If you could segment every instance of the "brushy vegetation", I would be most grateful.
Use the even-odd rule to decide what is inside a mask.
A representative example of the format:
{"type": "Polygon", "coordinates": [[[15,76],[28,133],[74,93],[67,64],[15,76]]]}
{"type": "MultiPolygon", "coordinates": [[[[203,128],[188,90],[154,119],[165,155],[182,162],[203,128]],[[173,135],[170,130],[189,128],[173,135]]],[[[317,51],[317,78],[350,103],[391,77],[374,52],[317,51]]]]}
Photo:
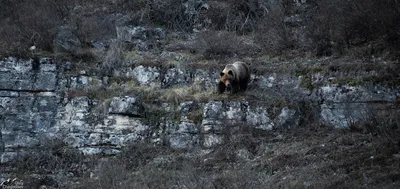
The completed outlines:
{"type": "Polygon", "coordinates": [[[304,3],[285,0],[274,3],[267,1],[254,1],[223,0],[208,2],[200,2],[194,3],[171,0],[164,1],[156,0],[146,1],[142,0],[136,1],[120,0],[116,1],[96,0],[82,2],[61,0],[53,1],[48,0],[18,1],[5,0],[0,3],[4,10],[0,14],[0,22],[2,26],[0,30],[0,55],[5,56],[14,55],[24,57],[32,56],[28,49],[33,44],[42,51],[53,52],[53,41],[58,27],[64,25],[70,26],[81,41],[84,48],[90,48],[92,41],[115,38],[115,23],[118,18],[112,18],[111,13],[121,13],[126,16],[123,23],[132,25],[153,26],[161,26],[172,31],[191,32],[195,29],[207,29],[211,31],[216,30],[218,34],[206,34],[205,40],[209,45],[205,51],[207,56],[225,54],[229,56],[242,53],[248,48],[234,36],[249,35],[254,36],[258,45],[262,48],[263,54],[270,54],[281,55],[292,51],[319,56],[344,55],[351,55],[359,57],[378,55],[391,59],[397,59],[400,42],[399,25],[400,19],[400,6],[397,0],[385,0],[381,1],[365,0],[348,1],[344,0],[330,1],[326,0],[318,1],[308,1],[304,3]],[[219,43],[217,39],[227,42],[225,37],[230,41],[217,46],[212,44],[219,43]]]}
{"type": "Polygon", "coordinates": [[[14,160],[11,164],[17,177],[23,181],[25,187],[38,188],[43,185],[59,188],[64,188],[67,184],[64,180],[60,181],[61,178],[68,174],[78,177],[85,177],[89,176],[90,170],[94,168],[97,163],[97,156],[88,157],[84,156],[83,153],[76,149],[71,148],[65,144],[62,140],[54,139],[48,139],[42,138],[38,145],[25,151],[14,160]],[[63,176],[59,178],[53,175],[63,176]]]}
{"type": "MultiPolygon", "coordinates": [[[[335,82],[339,84],[357,85],[361,82],[381,83],[397,87],[399,64],[376,65],[374,61],[377,57],[387,60],[398,60],[400,43],[400,3],[396,0],[335,0],[309,0],[305,3],[283,0],[276,4],[265,1],[220,0],[190,5],[177,0],[91,0],[87,1],[69,0],[2,0],[0,4],[2,8],[0,15],[0,56],[15,56],[29,58],[41,53],[57,57],[54,47],[54,40],[60,26],[68,25],[81,42],[83,51],[62,56],[78,58],[81,65],[100,62],[98,69],[111,76],[113,70],[131,61],[135,64],[161,68],[179,67],[178,63],[143,53],[116,39],[116,25],[160,27],[172,33],[166,39],[170,44],[177,40],[172,35],[183,35],[179,38],[192,44],[181,43],[178,49],[203,57],[188,62],[188,67],[214,68],[226,60],[235,59],[254,58],[252,64],[253,72],[259,75],[269,71],[284,72],[305,77],[300,86],[311,90],[319,84],[312,82],[312,73],[335,73],[341,71],[351,74],[335,82]],[[291,62],[279,67],[273,64],[289,57],[347,56],[369,60],[362,64],[330,62],[310,66],[291,62]],[[352,77],[354,72],[371,72],[373,70],[377,72],[367,80],[360,81],[352,77]],[[92,54],[93,41],[107,41],[104,52],[92,54]],[[38,48],[35,52],[28,50],[33,44],[38,48]],[[193,39],[182,37],[188,34],[197,37],[193,39]]],[[[312,102],[297,101],[294,94],[288,93],[282,97],[283,90],[266,94],[262,89],[256,89],[254,94],[247,94],[246,98],[257,102],[270,100],[276,103],[270,112],[273,117],[280,113],[282,107],[295,106],[302,112],[300,125],[309,125],[292,130],[263,132],[245,126],[235,127],[222,133],[225,142],[214,149],[202,150],[197,149],[183,150],[171,149],[165,146],[137,145],[127,146],[119,155],[102,160],[89,159],[78,151],[64,146],[63,141],[49,141],[40,144],[13,162],[13,167],[24,177],[35,175],[50,175],[39,179],[24,178],[25,184],[36,183],[53,187],[80,188],[264,188],[269,185],[278,188],[358,188],[362,187],[395,188],[399,187],[400,122],[398,112],[372,116],[373,119],[351,124],[348,130],[333,131],[328,128],[313,125],[318,118],[318,112],[312,102]],[[59,172],[69,173],[75,179],[67,183],[52,178],[59,172]]],[[[176,104],[190,100],[201,102],[212,100],[238,99],[242,96],[212,96],[213,91],[205,90],[202,85],[189,87],[179,86],[169,89],[158,87],[137,86],[137,82],[124,78],[112,77],[109,90],[94,86],[67,92],[67,98],[88,96],[92,99],[105,100],[112,96],[135,95],[147,102],[166,102],[176,104]]],[[[179,114],[168,114],[161,110],[148,113],[145,124],[156,125],[162,117],[172,116],[174,121],[180,119],[179,114]]],[[[198,125],[202,120],[202,111],[188,113],[188,118],[198,125]]],[[[106,111],[108,104],[104,103],[99,112],[106,111]]],[[[161,46],[157,51],[167,47],[161,46]]]]}
{"type": "Polygon", "coordinates": [[[375,115],[375,121],[362,123],[355,123],[354,127],[347,130],[336,130],[318,125],[303,127],[288,131],[262,131],[243,125],[225,128],[221,134],[224,139],[224,143],[209,150],[192,149],[179,150],[160,145],[144,144],[133,144],[124,148],[122,152],[113,157],[98,159],[91,158],[84,156],[77,151],[63,146],[60,142],[50,142],[21,157],[14,162],[16,168],[24,177],[20,177],[27,183],[36,183],[38,187],[44,185],[62,188],[211,188],[266,188],[264,186],[288,188],[334,188],[338,187],[349,188],[367,187],[372,188],[395,188],[399,186],[399,152],[400,148],[397,136],[400,134],[399,119],[394,113],[393,114],[375,115]],[[45,175],[59,173],[66,170],[74,179],[58,178],[53,176],[44,176],[38,181],[35,174],[45,175]],[[374,124],[373,127],[366,127],[359,124],[374,124]]]}

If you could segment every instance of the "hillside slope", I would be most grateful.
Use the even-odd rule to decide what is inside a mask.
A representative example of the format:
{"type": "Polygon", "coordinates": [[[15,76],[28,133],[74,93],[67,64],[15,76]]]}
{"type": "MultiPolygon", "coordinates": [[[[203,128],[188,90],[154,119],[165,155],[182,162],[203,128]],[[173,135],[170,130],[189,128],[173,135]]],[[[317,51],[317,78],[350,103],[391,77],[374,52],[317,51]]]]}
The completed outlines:
{"type": "Polygon", "coordinates": [[[326,1],[156,1],[114,1],[96,0],[83,2],[77,1],[5,1],[0,2],[7,8],[0,15],[1,28],[0,61],[0,142],[1,168],[0,183],[6,186],[41,188],[308,188],[398,188],[400,175],[399,78],[400,68],[397,51],[398,36],[396,32],[398,13],[397,1],[334,3],[326,1]],[[215,92],[220,72],[226,64],[238,60],[245,61],[253,69],[248,91],[234,95],[226,94],[219,95],[215,92]],[[374,19],[369,19],[365,8],[374,7],[374,19]]]}

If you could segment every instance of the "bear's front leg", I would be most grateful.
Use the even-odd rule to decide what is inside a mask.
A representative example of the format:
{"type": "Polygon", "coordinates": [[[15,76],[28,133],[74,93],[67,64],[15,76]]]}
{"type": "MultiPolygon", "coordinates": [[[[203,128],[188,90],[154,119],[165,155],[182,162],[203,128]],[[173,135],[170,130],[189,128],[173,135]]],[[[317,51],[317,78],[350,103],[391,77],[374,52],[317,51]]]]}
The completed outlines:
{"type": "Polygon", "coordinates": [[[239,85],[235,84],[231,86],[233,87],[232,88],[230,92],[232,93],[230,94],[235,94],[239,92],[240,90],[240,89],[239,85]]]}
{"type": "Polygon", "coordinates": [[[223,82],[219,82],[217,86],[217,93],[220,94],[224,93],[224,92],[226,88],[225,84],[223,82]]]}

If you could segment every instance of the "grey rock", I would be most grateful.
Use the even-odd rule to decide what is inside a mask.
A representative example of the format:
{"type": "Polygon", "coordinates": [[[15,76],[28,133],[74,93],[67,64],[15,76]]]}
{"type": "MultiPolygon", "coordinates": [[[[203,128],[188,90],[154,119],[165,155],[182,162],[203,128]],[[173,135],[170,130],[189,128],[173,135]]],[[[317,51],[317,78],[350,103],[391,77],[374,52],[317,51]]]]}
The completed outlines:
{"type": "Polygon", "coordinates": [[[102,42],[94,41],[96,42],[92,42],[92,46],[97,49],[103,51],[106,49],[105,44],[104,46],[103,42],[102,42]]]}
{"type": "Polygon", "coordinates": [[[83,154],[88,155],[97,155],[102,153],[103,151],[103,149],[94,147],[81,147],[83,148],[78,148],[83,154]]]}
{"type": "Polygon", "coordinates": [[[30,132],[19,131],[7,132],[2,131],[2,136],[6,152],[7,151],[13,149],[23,148],[27,148],[32,147],[38,144],[38,139],[36,135],[30,132]]]}
{"type": "Polygon", "coordinates": [[[13,160],[21,154],[17,152],[3,152],[1,155],[0,159],[0,163],[5,163],[9,162],[13,160]]]}
{"type": "Polygon", "coordinates": [[[192,79],[193,83],[199,83],[203,85],[204,89],[215,89],[215,87],[219,80],[219,74],[218,72],[212,73],[199,69],[196,69],[194,73],[194,75],[192,79]]]}
{"type": "MultiPolygon", "coordinates": [[[[57,72],[57,68],[56,65],[52,64],[47,64],[41,63],[40,67],[40,71],[43,72],[57,72]]],[[[45,61],[47,62],[47,60],[40,60],[42,61],[40,62],[45,61]]]]}
{"type": "Polygon", "coordinates": [[[33,105],[32,110],[36,112],[55,112],[57,109],[58,104],[57,103],[57,98],[54,96],[36,96],[36,98],[34,98],[34,103],[31,105],[33,105]]]}
{"type": "Polygon", "coordinates": [[[240,149],[235,152],[237,158],[244,161],[250,161],[252,159],[253,155],[246,149],[240,149]]]}
{"type": "Polygon", "coordinates": [[[112,114],[119,114],[137,117],[143,117],[145,113],[145,110],[142,104],[134,97],[115,97],[113,98],[112,98],[108,112],[112,114]]]}
{"type": "Polygon", "coordinates": [[[85,146],[86,142],[85,141],[85,136],[84,134],[76,133],[72,133],[68,134],[66,138],[64,138],[63,142],[72,147],[81,147],[85,146]]]}
{"type": "Polygon", "coordinates": [[[219,131],[220,133],[222,127],[229,126],[234,126],[246,124],[254,127],[263,129],[270,130],[274,124],[269,118],[267,110],[263,107],[251,107],[249,103],[245,101],[228,101],[224,102],[218,101],[212,101],[204,105],[202,127],[202,132],[214,132],[219,131]]]}
{"type": "Polygon", "coordinates": [[[73,89],[82,89],[86,87],[99,88],[103,86],[103,79],[99,78],[100,77],[90,76],[81,75],[79,76],[74,76],[70,77],[70,88],[73,89]]]}
{"type": "Polygon", "coordinates": [[[9,59],[6,61],[0,61],[0,88],[4,90],[37,91],[54,91],[57,83],[57,74],[54,70],[54,66],[48,65],[44,65],[41,69],[37,71],[32,69],[32,60],[26,61],[14,59],[9,59]]]}
{"type": "Polygon", "coordinates": [[[331,86],[324,86],[317,90],[317,95],[321,98],[326,101],[333,102],[366,102],[381,101],[394,102],[398,95],[398,90],[392,90],[388,89],[378,86],[350,86],[346,85],[342,86],[333,85],[331,86]]]}
{"type": "Polygon", "coordinates": [[[54,49],[55,52],[64,53],[76,53],[81,47],[81,43],[78,37],[73,33],[73,29],[67,26],[60,26],[56,35],[53,43],[54,49]]]}
{"type": "Polygon", "coordinates": [[[39,134],[43,133],[52,132],[52,130],[51,130],[55,123],[55,121],[54,119],[56,115],[56,112],[40,112],[38,113],[33,113],[32,116],[32,126],[34,129],[30,130],[33,132],[39,134]]]}
{"type": "Polygon", "coordinates": [[[273,89],[277,88],[294,89],[299,88],[300,85],[302,81],[302,76],[298,77],[287,74],[282,74],[272,73],[268,75],[261,75],[253,76],[252,82],[251,84],[258,87],[259,88],[264,89],[273,88],[273,89]]]}
{"type": "Polygon", "coordinates": [[[136,79],[139,83],[139,85],[150,86],[160,86],[160,72],[158,69],[149,67],[144,67],[141,65],[132,70],[131,72],[127,72],[126,75],[128,77],[132,77],[136,79]]]}
{"type": "Polygon", "coordinates": [[[336,128],[348,128],[351,124],[356,123],[360,121],[366,121],[369,117],[369,109],[366,103],[325,103],[321,105],[321,122],[336,128]]]}
{"type": "Polygon", "coordinates": [[[192,120],[188,119],[188,114],[192,112],[197,110],[199,108],[198,104],[192,101],[187,101],[189,102],[184,102],[180,104],[181,115],[180,122],[177,124],[167,124],[168,140],[169,145],[173,148],[187,148],[194,147],[195,144],[197,144],[199,139],[198,136],[199,131],[198,130],[198,125],[194,124],[192,120]]]}
{"type": "Polygon", "coordinates": [[[171,87],[171,86],[179,84],[180,85],[187,85],[189,82],[189,78],[186,76],[191,74],[189,74],[184,72],[185,71],[178,68],[171,68],[173,69],[168,69],[166,73],[162,82],[163,83],[163,87],[171,87]]]}
{"type": "Polygon", "coordinates": [[[169,140],[168,140],[170,148],[180,149],[189,148],[194,146],[198,141],[198,136],[191,134],[184,133],[180,133],[178,134],[173,134],[169,135],[169,140]]]}
{"type": "Polygon", "coordinates": [[[84,97],[77,97],[70,99],[70,101],[61,108],[59,109],[57,117],[58,117],[56,125],[57,128],[66,132],[72,132],[87,131],[87,130],[89,126],[88,121],[90,117],[90,107],[91,101],[88,97],[82,96],[84,97]]]}
{"type": "MultiPolygon", "coordinates": [[[[36,100],[32,97],[34,96],[22,96],[18,97],[0,97],[0,106],[3,111],[4,112],[0,112],[0,114],[18,114],[23,112],[26,113],[30,112],[32,107],[29,107],[34,104],[32,103],[36,100]]],[[[21,93],[18,93],[18,95],[21,95],[21,93]]]]}
{"type": "Polygon", "coordinates": [[[194,112],[192,111],[198,110],[199,106],[196,102],[192,101],[185,101],[187,102],[183,102],[180,104],[180,108],[182,117],[187,116],[190,112],[194,112]]]}
{"type": "Polygon", "coordinates": [[[198,129],[197,125],[193,122],[195,121],[189,119],[189,115],[192,113],[197,113],[199,114],[203,112],[197,112],[201,107],[200,108],[199,104],[193,101],[187,101],[189,102],[184,102],[180,104],[181,114],[180,123],[179,123],[177,132],[182,133],[196,134],[199,132],[198,129]]]}
{"type": "MultiPolygon", "coordinates": [[[[0,91],[0,97],[17,97],[19,96],[19,92],[13,91],[0,91]]],[[[0,104],[3,103],[3,101],[2,103],[0,99],[0,104]]]]}
{"type": "Polygon", "coordinates": [[[34,128],[30,119],[32,117],[28,114],[24,114],[20,115],[16,114],[6,114],[2,115],[3,119],[1,121],[0,119],[0,123],[2,126],[2,132],[11,132],[11,133],[20,131],[27,132],[32,132],[34,128]]]}
{"type": "Polygon", "coordinates": [[[253,108],[248,107],[248,109],[246,115],[246,120],[249,125],[256,126],[254,127],[259,129],[266,130],[271,130],[274,126],[274,122],[271,120],[270,119],[268,115],[267,109],[263,107],[259,107],[253,108]]]}
{"type": "Polygon", "coordinates": [[[122,26],[116,28],[117,34],[117,39],[123,42],[132,44],[133,45],[139,49],[137,50],[146,51],[159,46],[159,44],[160,40],[164,39],[166,34],[164,30],[160,28],[147,28],[140,26],[135,27],[133,26],[122,26]]]}
{"type": "MultiPolygon", "coordinates": [[[[86,154],[114,155],[124,146],[133,143],[150,142],[161,144],[167,144],[173,148],[182,149],[200,147],[210,148],[223,144],[227,133],[234,138],[242,126],[256,128],[261,132],[277,128],[292,128],[299,125],[302,108],[282,108],[273,119],[269,114],[269,106],[241,100],[228,99],[221,101],[210,101],[203,103],[192,101],[183,102],[179,104],[158,102],[143,102],[132,96],[116,97],[104,101],[91,99],[85,96],[64,98],[64,93],[78,89],[84,91],[91,87],[104,87],[110,79],[90,75],[89,71],[83,69],[78,76],[63,72],[72,68],[61,63],[58,67],[49,59],[40,59],[40,69],[32,69],[32,60],[25,61],[11,57],[0,60],[0,142],[1,161],[6,162],[25,149],[37,145],[40,138],[45,137],[61,138],[68,145],[79,149],[86,154]],[[153,110],[163,112],[148,125],[145,118],[146,111],[153,111],[152,106],[156,106],[153,110]]],[[[307,101],[312,98],[316,103],[316,110],[321,122],[334,127],[341,128],[370,119],[372,114],[379,113],[384,114],[389,104],[398,100],[400,90],[386,88],[378,85],[372,86],[323,86],[328,81],[323,74],[312,74],[311,83],[322,87],[307,93],[301,87],[302,77],[272,73],[261,76],[254,76],[251,85],[265,91],[266,95],[272,94],[293,93],[293,98],[288,99],[290,105],[296,104],[300,100],[307,101]]],[[[164,70],[148,67],[139,66],[122,70],[118,76],[134,78],[138,86],[152,88],[182,86],[180,87],[199,85],[197,91],[214,89],[219,77],[218,72],[214,73],[205,70],[188,68],[178,65],[174,68],[164,70]]],[[[132,43],[162,39],[163,33],[148,37],[144,30],[137,28],[136,32],[120,38],[132,43]]],[[[249,151],[243,149],[235,152],[237,158],[247,161],[253,158],[249,151]]],[[[177,54],[168,54],[181,63],[191,60],[177,54]]]]}
{"type": "Polygon", "coordinates": [[[299,125],[300,117],[296,111],[297,110],[293,110],[286,107],[284,107],[283,109],[282,107],[281,113],[274,119],[275,127],[278,128],[285,128],[289,129],[291,128],[295,128],[299,125]]]}
{"type": "Polygon", "coordinates": [[[151,162],[148,163],[155,166],[165,166],[170,164],[174,162],[175,160],[176,162],[176,157],[172,156],[163,156],[159,157],[155,157],[151,162]]]}
{"type": "Polygon", "coordinates": [[[206,134],[202,137],[204,137],[203,141],[202,146],[206,148],[210,148],[215,146],[218,145],[223,144],[224,140],[223,141],[223,137],[222,135],[212,134],[206,134]]]}
{"type": "Polygon", "coordinates": [[[246,113],[247,109],[249,106],[248,102],[244,101],[227,101],[229,102],[225,102],[225,106],[224,110],[222,114],[224,118],[224,122],[229,125],[233,125],[242,124],[246,122],[246,113]]]}
{"type": "Polygon", "coordinates": [[[206,103],[204,106],[203,115],[203,119],[201,124],[202,130],[202,132],[207,132],[205,133],[216,131],[218,131],[214,128],[222,128],[217,126],[223,125],[223,117],[222,113],[223,109],[223,103],[220,101],[211,101],[213,102],[206,103]]]}

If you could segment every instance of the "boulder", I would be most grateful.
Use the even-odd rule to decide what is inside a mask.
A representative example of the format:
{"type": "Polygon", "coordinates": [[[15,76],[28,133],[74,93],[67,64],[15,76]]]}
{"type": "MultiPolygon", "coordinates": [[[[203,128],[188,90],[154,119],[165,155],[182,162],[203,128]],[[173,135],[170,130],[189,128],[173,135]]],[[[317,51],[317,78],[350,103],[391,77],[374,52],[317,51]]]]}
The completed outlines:
{"type": "Polygon", "coordinates": [[[142,104],[134,97],[129,97],[125,96],[127,97],[113,97],[110,104],[109,111],[107,111],[111,114],[118,114],[125,115],[133,117],[143,117],[145,113],[145,110],[142,104]]]}
{"type": "Polygon", "coordinates": [[[81,42],[77,36],[73,33],[73,29],[71,27],[67,26],[60,26],[59,28],[58,26],[58,31],[56,35],[53,43],[54,47],[53,48],[56,53],[76,53],[80,49],[82,45],[81,42]]]}
{"type": "Polygon", "coordinates": [[[122,26],[116,28],[117,34],[117,39],[136,48],[141,51],[147,51],[160,46],[160,44],[161,40],[165,38],[166,34],[166,33],[163,29],[159,28],[147,28],[140,26],[122,26]]]}

